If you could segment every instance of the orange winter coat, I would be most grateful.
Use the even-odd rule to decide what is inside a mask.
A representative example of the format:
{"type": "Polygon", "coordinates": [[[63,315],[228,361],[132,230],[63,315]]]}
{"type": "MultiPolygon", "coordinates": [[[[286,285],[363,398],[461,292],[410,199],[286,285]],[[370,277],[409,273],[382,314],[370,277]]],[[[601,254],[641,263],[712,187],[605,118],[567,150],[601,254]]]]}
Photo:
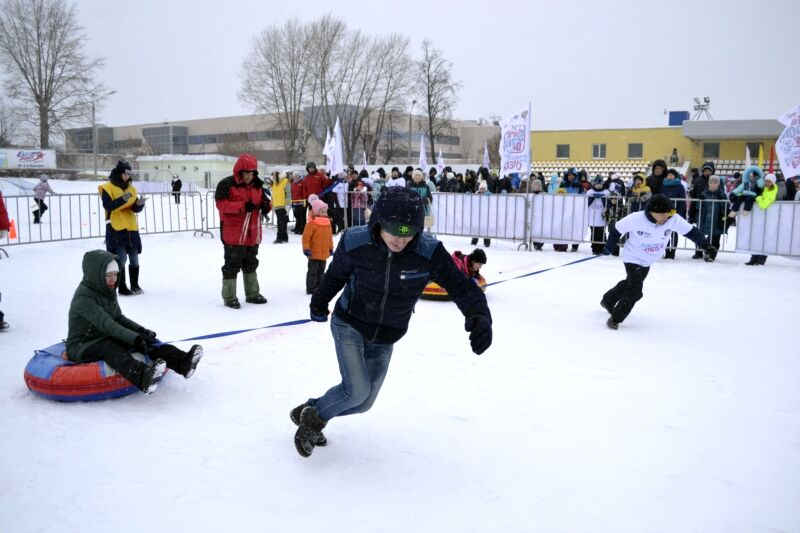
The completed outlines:
{"type": "Polygon", "coordinates": [[[311,220],[307,223],[303,232],[302,243],[304,253],[309,249],[311,252],[310,258],[318,260],[327,260],[333,253],[334,248],[332,234],[331,223],[329,217],[317,216],[312,216],[311,220]]]}

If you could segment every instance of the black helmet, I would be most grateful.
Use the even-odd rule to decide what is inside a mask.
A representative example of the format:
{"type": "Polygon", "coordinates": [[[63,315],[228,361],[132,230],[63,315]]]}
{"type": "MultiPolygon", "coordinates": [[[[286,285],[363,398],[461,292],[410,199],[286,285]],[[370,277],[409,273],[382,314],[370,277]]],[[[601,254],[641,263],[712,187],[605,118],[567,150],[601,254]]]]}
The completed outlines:
{"type": "Polygon", "coordinates": [[[485,265],[487,261],[486,255],[483,249],[477,247],[470,255],[469,253],[468,259],[472,262],[479,263],[485,265]]]}

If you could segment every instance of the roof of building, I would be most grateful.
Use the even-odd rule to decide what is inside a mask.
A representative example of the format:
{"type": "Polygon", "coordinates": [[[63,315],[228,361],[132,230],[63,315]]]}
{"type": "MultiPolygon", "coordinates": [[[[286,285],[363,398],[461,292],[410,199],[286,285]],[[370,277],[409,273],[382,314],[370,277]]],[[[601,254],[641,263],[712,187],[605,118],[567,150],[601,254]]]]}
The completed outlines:
{"type": "Polygon", "coordinates": [[[698,121],[684,121],[683,126],[683,133],[685,137],[694,140],[713,140],[730,139],[759,140],[779,137],[785,127],[775,119],[768,120],[720,120],[698,121]]]}

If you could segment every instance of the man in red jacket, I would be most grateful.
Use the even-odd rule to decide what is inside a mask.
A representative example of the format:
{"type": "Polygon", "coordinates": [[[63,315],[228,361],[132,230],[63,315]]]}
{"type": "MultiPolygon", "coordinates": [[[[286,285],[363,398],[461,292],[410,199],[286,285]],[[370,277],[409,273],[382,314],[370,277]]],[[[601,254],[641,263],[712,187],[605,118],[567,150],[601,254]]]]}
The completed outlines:
{"type": "Polygon", "coordinates": [[[316,165],[313,161],[309,161],[306,166],[307,174],[303,180],[303,197],[308,198],[313,194],[322,197],[322,191],[328,187],[331,183],[331,180],[322,172],[317,169],[316,165]]]}
{"type": "Polygon", "coordinates": [[[241,308],[236,294],[238,271],[243,271],[246,302],[257,304],[267,304],[267,299],[261,295],[256,272],[259,263],[257,256],[262,236],[260,214],[269,212],[270,206],[263,194],[263,181],[258,177],[257,160],[251,154],[241,154],[234,166],[233,174],[221,180],[217,186],[215,196],[216,205],[220,215],[221,239],[224,245],[224,255],[222,297],[226,306],[236,309],[241,308]]]}

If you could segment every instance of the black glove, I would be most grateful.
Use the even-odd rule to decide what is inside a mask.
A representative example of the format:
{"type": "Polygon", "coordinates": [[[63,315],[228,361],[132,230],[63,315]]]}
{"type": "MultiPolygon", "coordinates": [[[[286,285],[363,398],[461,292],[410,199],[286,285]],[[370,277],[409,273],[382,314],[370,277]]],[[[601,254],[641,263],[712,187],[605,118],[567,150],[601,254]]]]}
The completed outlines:
{"type": "Polygon", "coordinates": [[[144,329],[140,332],[143,337],[144,337],[146,342],[149,344],[154,344],[156,341],[157,335],[154,331],[146,329],[144,329]]]}
{"type": "Polygon", "coordinates": [[[151,348],[148,344],[146,338],[141,335],[137,336],[134,342],[134,349],[139,352],[143,354],[147,354],[151,348]]]}
{"type": "Polygon", "coordinates": [[[319,322],[327,322],[329,313],[329,310],[326,308],[321,308],[315,307],[312,303],[310,306],[310,317],[312,321],[319,322]]]}
{"type": "Polygon", "coordinates": [[[264,215],[267,215],[271,210],[271,205],[270,201],[265,199],[261,202],[260,207],[261,210],[264,215]]]}
{"type": "Polygon", "coordinates": [[[469,336],[472,350],[476,354],[481,354],[489,348],[492,342],[492,332],[490,319],[483,315],[474,315],[465,319],[465,330],[471,333],[469,336]]]}
{"type": "Polygon", "coordinates": [[[132,196],[133,195],[129,192],[125,192],[121,197],[126,203],[132,196]]]}
{"type": "Polygon", "coordinates": [[[247,212],[251,212],[260,208],[258,205],[251,202],[252,201],[247,201],[244,206],[244,207],[247,212]]]}
{"type": "Polygon", "coordinates": [[[710,244],[704,251],[704,262],[714,262],[718,252],[717,248],[710,244]]]}

